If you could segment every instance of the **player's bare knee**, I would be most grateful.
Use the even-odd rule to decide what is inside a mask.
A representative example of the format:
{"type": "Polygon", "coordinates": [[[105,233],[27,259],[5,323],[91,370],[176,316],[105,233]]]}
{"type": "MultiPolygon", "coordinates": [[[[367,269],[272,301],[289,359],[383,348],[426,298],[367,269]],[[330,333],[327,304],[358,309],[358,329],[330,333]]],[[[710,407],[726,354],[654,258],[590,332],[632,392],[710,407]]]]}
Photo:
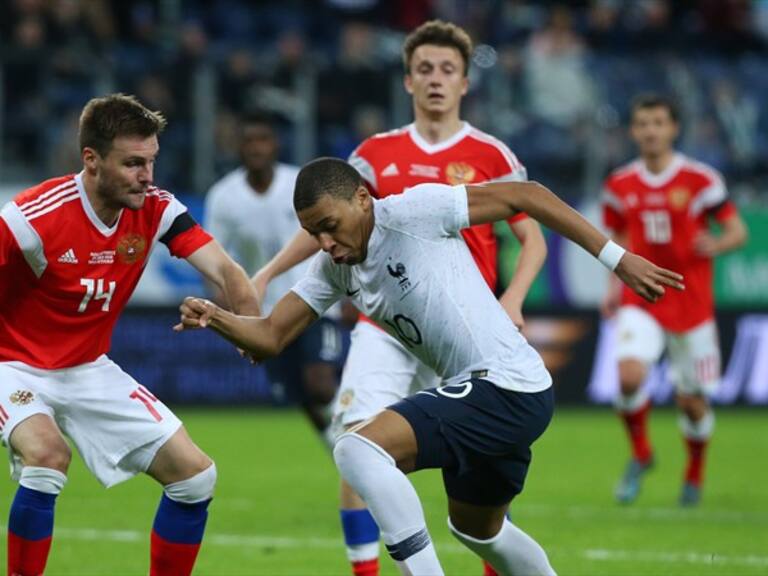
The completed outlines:
{"type": "Polygon", "coordinates": [[[494,538],[502,529],[504,518],[503,513],[499,518],[495,515],[478,517],[479,516],[469,516],[452,512],[449,518],[451,527],[462,534],[469,536],[478,540],[488,540],[494,538]]]}
{"type": "Polygon", "coordinates": [[[619,361],[619,380],[621,393],[625,395],[630,395],[638,391],[645,379],[647,372],[646,366],[642,361],[631,359],[619,361]]]}
{"type": "Polygon", "coordinates": [[[676,401],[679,410],[685,414],[688,419],[695,422],[704,417],[709,410],[709,404],[706,397],[700,395],[684,394],[677,394],[676,401]]]}

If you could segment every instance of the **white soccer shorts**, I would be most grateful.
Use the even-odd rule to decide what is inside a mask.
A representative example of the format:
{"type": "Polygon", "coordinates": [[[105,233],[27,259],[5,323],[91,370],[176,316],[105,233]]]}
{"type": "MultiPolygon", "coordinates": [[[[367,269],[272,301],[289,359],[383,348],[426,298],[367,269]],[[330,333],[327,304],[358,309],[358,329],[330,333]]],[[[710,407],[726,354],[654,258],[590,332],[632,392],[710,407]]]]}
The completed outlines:
{"type": "MultiPolygon", "coordinates": [[[[181,426],[181,422],[165,405],[103,354],[95,361],[70,368],[55,370],[46,370],[35,368],[21,362],[0,362],[0,431],[4,445],[9,445],[9,439],[14,428],[24,420],[36,414],[47,414],[53,419],[65,435],[72,440],[88,468],[105,487],[112,486],[148,469],[156,453],[181,426]]],[[[22,467],[20,459],[9,446],[12,478],[18,480],[22,467]]]]}
{"type": "Polygon", "coordinates": [[[647,312],[637,306],[624,306],[619,309],[617,317],[617,360],[636,359],[648,365],[658,362],[666,347],[669,364],[669,379],[678,392],[685,394],[702,394],[710,397],[719,384],[721,372],[721,359],[717,329],[714,320],[707,321],[684,333],[675,333],[667,331],[647,312]]]}
{"type": "Polygon", "coordinates": [[[379,328],[365,321],[359,321],[352,332],[350,349],[343,370],[340,386],[334,402],[333,417],[334,432],[338,434],[351,424],[370,418],[390,405],[420,390],[439,385],[440,379],[431,368],[427,367],[394,338],[379,328]]]}

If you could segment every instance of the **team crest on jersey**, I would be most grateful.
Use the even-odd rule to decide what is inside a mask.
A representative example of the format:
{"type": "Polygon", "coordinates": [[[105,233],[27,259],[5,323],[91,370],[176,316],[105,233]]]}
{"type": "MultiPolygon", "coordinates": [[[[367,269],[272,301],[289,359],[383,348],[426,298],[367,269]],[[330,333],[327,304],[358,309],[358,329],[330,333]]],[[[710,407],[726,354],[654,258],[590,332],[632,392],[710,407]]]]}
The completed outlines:
{"type": "Polygon", "coordinates": [[[668,195],[669,201],[670,206],[674,209],[680,209],[684,208],[687,204],[690,198],[690,193],[689,189],[682,187],[675,187],[670,190],[668,195]]]}
{"type": "Polygon", "coordinates": [[[348,409],[351,405],[353,401],[354,397],[354,390],[346,390],[342,392],[339,398],[339,407],[341,411],[348,409]]]}
{"type": "Polygon", "coordinates": [[[467,184],[473,182],[477,171],[469,164],[462,162],[452,162],[446,166],[446,180],[452,185],[467,184]]]}
{"type": "Polygon", "coordinates": [[[11,394],[9,398],[12,404],[20,405],[24,406],[30,404],[34,399],[34,394],[30,391],[24,390],[20,390],[11,394]]]}
{"type": "Polygon", "coordinates": [[[118,241],[117,246],[117,253],[119,258],[123,263],[132,264],[142,259],[146,251],[146,239],[139,234],[133,233],[124,234],[118,241]]]}

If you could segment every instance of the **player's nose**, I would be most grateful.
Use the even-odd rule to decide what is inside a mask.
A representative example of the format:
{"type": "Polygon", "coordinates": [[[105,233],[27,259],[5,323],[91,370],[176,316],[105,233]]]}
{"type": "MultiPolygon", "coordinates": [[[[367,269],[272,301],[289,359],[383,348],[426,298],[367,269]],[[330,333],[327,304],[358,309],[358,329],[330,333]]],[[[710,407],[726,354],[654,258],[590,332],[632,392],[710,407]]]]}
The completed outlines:
{"type": "Polygon", "coordinates": [[[330,234],[326,233],[321,233],[317,235],[318,244],[319,243],[322,250],[326,252],[331,252],[335,244],[333,239],[330,234]]]}

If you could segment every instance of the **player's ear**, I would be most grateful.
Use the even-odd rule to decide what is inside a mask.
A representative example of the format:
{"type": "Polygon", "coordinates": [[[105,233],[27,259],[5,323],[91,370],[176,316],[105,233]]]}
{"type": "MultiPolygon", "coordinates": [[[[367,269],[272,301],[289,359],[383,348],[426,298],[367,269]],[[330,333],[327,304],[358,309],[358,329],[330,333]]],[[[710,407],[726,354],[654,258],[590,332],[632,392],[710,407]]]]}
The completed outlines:
{"type": "Polygon", "coordinates": [[[81,153],[82,158],[84,167],[90,172],[95,172],[97,169],[97,163],[99,158],[99,154],[92,148],[88,147],[84,147],[81,153]]]}
{"type": "Polygon", "coordinates": [[[355,193],[355,196],[361,207],[366,208],[369,203],[370,205],[370,200],[371,200],[369,192],[366,186],[361,184],[357,189],[355,193]]]}
{"type": "Polygon", "coordinates": [[[463,96],[467,94],[469,85],[469,81],[468,76],[465,75],[462,80],[462,86],[461,95],[463,96]]]}
{"type": "Polygon", "coordinates": [[[410,74],[406,74],[403,81],[405,89],[408,93],[412,95],[413,93],[413,87],[412,78],[410,74]]]}

